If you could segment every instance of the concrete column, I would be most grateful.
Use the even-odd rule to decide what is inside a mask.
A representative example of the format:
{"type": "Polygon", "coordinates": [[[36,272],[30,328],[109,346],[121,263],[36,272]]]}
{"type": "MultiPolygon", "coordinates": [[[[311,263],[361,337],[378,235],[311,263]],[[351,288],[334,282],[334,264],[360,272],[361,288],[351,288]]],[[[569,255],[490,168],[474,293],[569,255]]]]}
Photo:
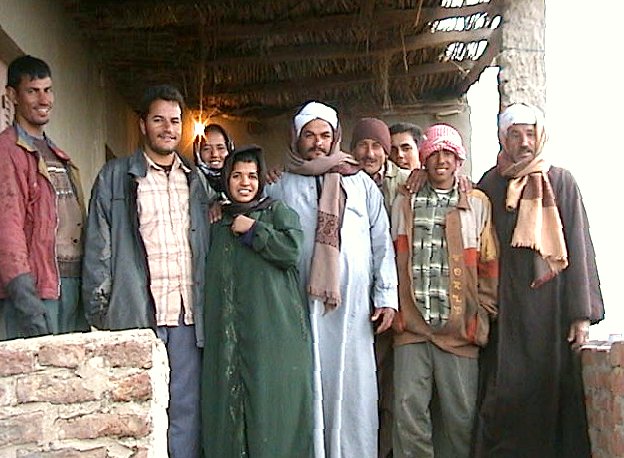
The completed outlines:
{"type": "Polygon", "coordinates": [[[500,103],[504,107],[514,102],[525,102],[533,104],[544,110],[546,105],[545,33],[545,0],[503,0],[503,7],[502,52],[497,61],[500,67],[499,80],[500,103]]]}

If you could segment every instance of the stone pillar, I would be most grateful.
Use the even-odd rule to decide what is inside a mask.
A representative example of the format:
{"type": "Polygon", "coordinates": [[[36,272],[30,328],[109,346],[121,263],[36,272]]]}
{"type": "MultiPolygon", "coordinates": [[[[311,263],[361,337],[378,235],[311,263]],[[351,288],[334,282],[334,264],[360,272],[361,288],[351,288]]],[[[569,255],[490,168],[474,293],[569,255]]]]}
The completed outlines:
{"type": "Polygon", "coordinates": [[[165,347],[151,330],[132,330],[116,332],[94,332],[16,340],[0,343],[0,456],[8,458],[50,458],[73,457],[110,458],[159,458],[167,456],[168,361],[165,347]]]}
{"type": "Polygon", "coordinates": [[[500,69],[499,78],[499,88],[501,104],[503,108],[514,102],[526,102],[537,106],[544,111],[546,104],[545,36],[545,0],[503,0],[503,7],[502,50],[497,60],[500,69]]]}

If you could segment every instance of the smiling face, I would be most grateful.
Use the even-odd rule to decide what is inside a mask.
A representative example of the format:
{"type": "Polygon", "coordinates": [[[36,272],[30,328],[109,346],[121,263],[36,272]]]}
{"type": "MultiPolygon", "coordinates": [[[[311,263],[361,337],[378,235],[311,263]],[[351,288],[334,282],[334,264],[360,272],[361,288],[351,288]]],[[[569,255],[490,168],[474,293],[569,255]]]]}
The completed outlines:
{"type": "Polygon", "coordinates": [[[253,200],[258,192],[259,180],[258,167],[255,161],[238,161],[233,164],[232,170],[228,179],[228,188],[230,197],[235,201],[241,203],[247,203],[253,200]]]}
{"type": "Polygon", "coordinates": [[[145,119],[140,119],[140,126],[142,134],[145,136],[145,153],[156,163],[162,165],[170,165],[173,161],[173,154],[180,142],[182,133],[182,121],[181,108],[177,101],[170,101],[158,99],[151,103],[149,111],[145,116],[145,119]]]}
{"type": "Polygon", "coordinates": [[[371,139],[364,139],[357,142],[352,152],[352,153],[364,170],[369,176],[372,176],[379,172],[384,164],[386,159],[386,154],[381,143],[378,141],[371,139]]]}
{"type": "Polygon", "coordinates": [[[426,160],[425,165],[429,181],[432,186],[437,189],[451,189],[455,180],[455,174],[459,166],[459,162],[456,155],[452,152],[447,150],[443,150],[432,153],[426,160]]]}
{"type": "Polygon", "coordinates": [[[52,89],[52,81],[50,77],[32,79],[27,75],[23,75],[17,88],[7,86],[7,94],[9,98],[15,106],[15,115],[17,123],[28,133],[34,136],[42,136],[44,127],[49,121],[54,99],[54,95],[52,89]]]}
{"type": "Polygon", "coordinates": [[[203,161],[212,169],[220,169],[223,167],[225,159],[228,154],[228,152],[224,135],[219,132],[210,131],[205,134],[205,142],[202,147],[200,155],[203,161]]]}
{"type": "Polygon", "coordinates": [[[323,156],[329,155],[332,146],[333,138],[333,129],[329,123],[320,119],[314,119],[306,124],[302,129],[299,138],[297,142],[297,146],[299,153],[303,159],[308,160],[323,156]]]}

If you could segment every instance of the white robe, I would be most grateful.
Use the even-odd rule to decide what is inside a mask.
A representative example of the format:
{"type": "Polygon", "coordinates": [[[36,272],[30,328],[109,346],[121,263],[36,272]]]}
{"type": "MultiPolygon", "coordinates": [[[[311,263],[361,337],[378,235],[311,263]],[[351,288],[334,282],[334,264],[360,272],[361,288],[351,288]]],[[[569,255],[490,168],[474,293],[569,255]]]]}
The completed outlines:
{"type": "MultiPolygon", "coordinates": [[[[341,178],[347,197],[341,232],[340,263],[342,304],[336,309],[324,315],[324,305],[318,300],[309,299],[314,351],[314,441],[316,458],[373,458],[377,456],[378,421],[376,369],[373,344],[374,340],[370,318],[373,307],[397,307],[397,279],[394,253],[382,194],[370,177],[363,172],[341,178]]],[[[314,243],[317,215],[318,192],[315,177],[285,173],[278,182],[265,188],[267,195],[282,200],[299,214],[304,233],[304,242],[299,266],[302,289],[307,285],[314,243]]]]}

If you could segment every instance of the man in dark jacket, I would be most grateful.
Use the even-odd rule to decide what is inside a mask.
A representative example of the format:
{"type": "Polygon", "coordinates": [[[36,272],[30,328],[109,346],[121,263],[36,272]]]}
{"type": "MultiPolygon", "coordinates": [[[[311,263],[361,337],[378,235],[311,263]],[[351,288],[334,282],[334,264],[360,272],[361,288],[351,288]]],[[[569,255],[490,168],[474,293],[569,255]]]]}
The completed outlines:
{"type": "Polygon", "coordinates": [[[194,166],[176,152],[182,135],[182,110],[184,102],[178,90],[170,86],[156,86],[147,89],[142,101],[140,113],[140,126],[144,139],[143,147],[131,156],[113,160],[106,164],[98,175],[92,191],[87,224],[85,258],[83,269],[83,289],[87,317],[91,325],[101,329],[153,328],[166,345],[170,363],[169,454],[172,458],[200,458],[200,348],[203,344],[203,289],[208,236],[207,217],[208,199],[194,166]]]}
{"type": "Polygon", "coordinates": [[[30,56],[20,56],[9,65],[6,92],[15,109],[15,123],[0,134],[0,315],[4,318],[5,328],[0,330],[0,338],[14,338],[88,330],[80,303],[80,269],[83,252],[84,203],[77,169],[66,154],[54,145],[43,129],[49,121],[54,99],[50,68],[43,60],[30,56]]]}
{"type": "Polygon", "coordinates": [[[589,325],[603,319],[604,311],[594,252],[586,213],[578,186],[569,171],[550,165],[544,151],[546,138],[542,112],[536,108],[525,104],[513,104],[499,116],[499,137],[501,148],[496,165],[483,176],[478,185],[491,198],[494,223],[500,244],[499,314],[489,344],[482,353],[481,366],[484,386],[475,437],[477,457],[590,457],[590,451],[579,354],[575,351],[587,341],[589,325]]]}

